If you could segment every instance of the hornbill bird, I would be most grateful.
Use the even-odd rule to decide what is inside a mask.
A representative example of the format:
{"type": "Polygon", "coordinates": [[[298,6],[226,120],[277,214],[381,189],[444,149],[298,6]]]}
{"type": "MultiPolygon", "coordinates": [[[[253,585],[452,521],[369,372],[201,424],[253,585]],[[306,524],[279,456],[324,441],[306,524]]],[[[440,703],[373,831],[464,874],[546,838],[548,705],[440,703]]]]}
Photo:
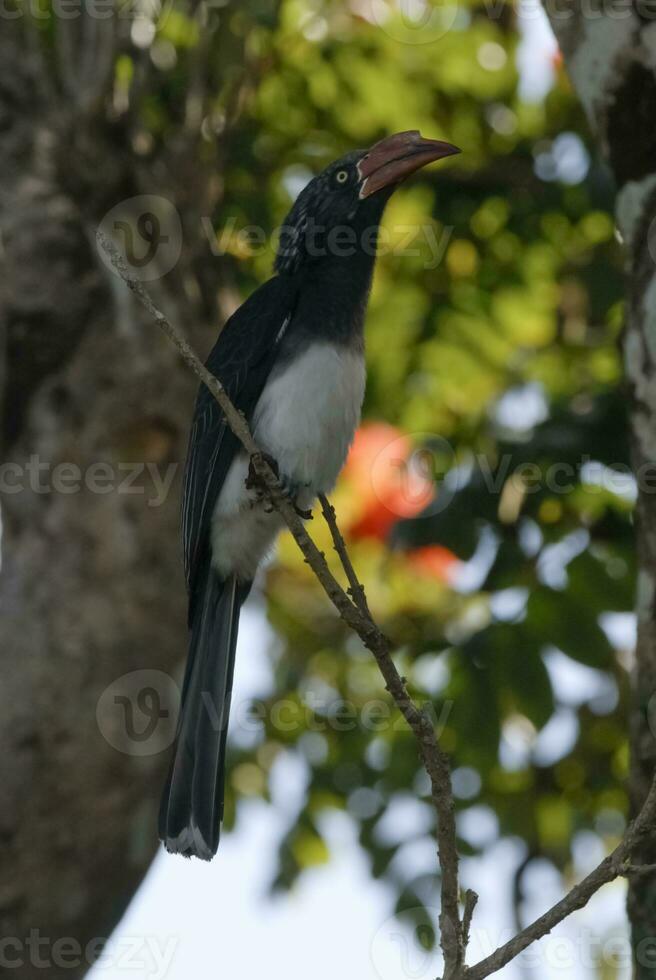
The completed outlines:
{"type": "MultiPolygon", "coordinates": [[[[227,322],[207,360],[207,368],[220,380],[235,405],[244,413],[260,449],[274,462],[279,479],[299,511],[306,514],[316,497],[333,489],[358,424],[365,385],[363,326],[374,264],[376,235],[386,202],[402,180],[426,164],[460,151],[447,142],[422,138],[416,130],[384,138],[366,151],[353,151],[327,167],[302,190],[283,225],[273,277],[256,290],[227,322]]],[[[168,851],[209,860],[217,851],[223,808],[226,739],[240,608],[249,593],[256,571],[282,525],[280,517],[249,479],[249,461],[212,395],[202,385],[196,400],[184,481],[182,515],[190,640],[175,747],[160,809],[159,834],[168,851]]]]}

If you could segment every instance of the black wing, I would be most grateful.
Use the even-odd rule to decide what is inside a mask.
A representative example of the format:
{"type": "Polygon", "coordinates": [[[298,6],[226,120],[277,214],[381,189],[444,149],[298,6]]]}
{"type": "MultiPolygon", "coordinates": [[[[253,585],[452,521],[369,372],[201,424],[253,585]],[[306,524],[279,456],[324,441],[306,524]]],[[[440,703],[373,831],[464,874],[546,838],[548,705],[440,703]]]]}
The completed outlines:
{"type": "MultiPolygon", "coordinates": [[[[221,382],[230,398],[249,420],[275,360],[278,342],[293,312],[295,295],[291,281],[284,277],[274,277],[255,291],[227,322],[206,362],[207,367],[221,382]]],[[[182,525],[185,573],[190,599],[189,615],[191,620],[196,578],[204,563],[210,560],[210,529],[213,510],[230,466],[239,448],[239,442],[229,428],[218,404],[205,386],[201,385],[197,397],[188,448],[182,499],[182,525]]]]}

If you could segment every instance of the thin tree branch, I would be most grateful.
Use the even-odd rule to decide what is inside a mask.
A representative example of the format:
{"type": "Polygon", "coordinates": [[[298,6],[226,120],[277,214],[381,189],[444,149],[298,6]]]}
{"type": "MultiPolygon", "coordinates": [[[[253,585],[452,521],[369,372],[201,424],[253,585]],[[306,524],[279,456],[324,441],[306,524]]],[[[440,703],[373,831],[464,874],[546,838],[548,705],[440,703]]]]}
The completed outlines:
{"type": "Polygon", "coordinates": [[[656,778],[653,783],[641,811],[613,852],[550,909],[490,955],[469,968],[463,964],[476,898],[473,891],[466,892],[462,921],[459,909],[458,857],[454,805],[448,760],[438,743],[431,719],[413,700],[392,659],[390,642],[373,620],[335,519],[334,509],[323,496],[321,505],[353,594],[354,602],[331,573],[323,553],[318,549],[253,438],[243,414],[235,408],[218,379],[207,370],[186,340],[155,305],[141,282],[133,277],[115,245],[98,231],[98,242],[107,253],[118,273],[177,349],[184,360],[206,386],[222,408],[228,424],[251,457],[251,464],[273,506],[280,512],[316,577],[343,620],[358,636],[375,657],[389,693],[415,736],[423,764],[430,778],[432,802],[437,815],[438,856],[442,879],[440,921],[440,942],[445,961],[444,980],[481,980],[501,969],[530,945],[544,936],[573,912],[583,907],[602,886],[618,877],[650,872],[652,867],[644,868],[631,864],[631,854],[634,847],[651,833],[656,817],[656,778]]]}
{"type": "MultiPolygon", "coordinates": [[[[423,727],[414,731],[422,751],[422,760],[431,780],[431,795],[438,822],[438,841],[439,863],[442,874],[440,932],[443,950],[446,936],[449,940],[448,945],[452,947],[452,959],[448,962],[445,951],[445,977],[457,977],[464,961],[470,923],[460,922],[458,900],[459,888],[457,841],[453,798],[448,758],[439,747],[431,720],[422,710],[419,714],[423,727]],[[426,732],[430,732],[430,737],[424,741],[426,732]]],[[[365,591],[357,576],[336,520],[335,510],[325,495],[319,495],[324,518],[330,530],[335,550],[339,557],[349,583],[349,591],[361,612],[373,625],[373,620],[367,603],[365,591]]],[[[478,897],[474,892],[468,892],[465,903],[465,915],[472,913],[478,897]]]]}
{"type": "MultiPolygon", "coordinates": [[[[184,360],[214,396],[224,413],[228,424],[251,458],[251,464],[271,502],[283,517],[310,567],[343,620],[358,636],[375,657],[388,690],[416,738],[421,758],[430,778],[432,801],[436,811],[439,860],[442,879],[440,925],[440,939],[445,961],[445,979],[457,977],[464,961],[464,948],[458,901],[458,858],[454,808],[448,760],[438,745],[432,721],[414,702],[392,660],[390,641],[380,630],[369,614],[353,601],[330,572],[324,555],[316,546],[268,463],[255,442],[243,414],[236,409],[218,379],[209,372],[180,332],[155,305],[141,282],[133,276],[116,246],[100,230],[97,234],[99,245],[106,251],[118,273],[177,349],[184,360]]],[[[362,602],[362,592],[348,557],[349,567],[362,602]]],[[[340,547],[346,551],[339,535],[340,547]]]]}
{"type": "Polygon", "coordinates": [[[372,618],[367,601],[364,586],[360,583],[351,561],[343,538],[337,524],[335,510],[325,495],[320,494],[319,498],[324,518],[331,532],[334,548],[338,555],[349,583],[349,593],[364,615],[372,618]]]}
{"type": "Polygon", "coordinates": [[[656,812],[656,779],[654,779],[644,805],[639,815],[628,828],[620,844],[594,870],[575,886],[555,905],[493,953],[465,971],[466,980],[481,980],[501,969],[535,941],[550,933],[553,928],[575,911],[584,907],[592,896],[605,884],[625,874],[632,850],[643,838],[652,833],[656,812]]]}
{"type": "Polygon", "coordinates": [[[465,894],[464,900],[463,921],[462,929],[463,935],[463,944],[465,953],[469,942],[471,923],[476,905],[478,901],[478,896],[476,892],[469,888],[465,894]]]}
{"type": "Polygon", "coordinates": [[[645,875],[656,874],[656,864],[651,864],[637,865],[629,864],[624,866],[619,873],[622,876],[627,878],[645,876],[645,875]]]}

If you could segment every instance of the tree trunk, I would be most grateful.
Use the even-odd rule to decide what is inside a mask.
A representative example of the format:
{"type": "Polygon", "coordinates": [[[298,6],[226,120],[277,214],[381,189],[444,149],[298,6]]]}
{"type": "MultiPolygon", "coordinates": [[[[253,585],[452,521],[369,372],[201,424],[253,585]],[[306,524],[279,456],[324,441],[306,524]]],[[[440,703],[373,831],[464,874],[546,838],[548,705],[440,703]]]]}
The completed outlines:
{"type": "MultiPolygon", "coordinates": [[[[631,399],[631,435],[638,494],[636,527],[639,570],[637,605],[638,629],[630,723],[631,765],[629,790],[633,814],[641,807],[656,768],[656,459],[656,128],[653,117],[656,104],[656,23],[644,4],[627,4],[620,0],[596,7],[579,2],[559,7],[545,2],[545,8],[564,55],[567,69],[594,131],[614,173],[617,185],[616,219],[627,251],[627,303],[624,342],[625,372],[631,399]]],[[[656,977],[656,875],[644,875],[630,881],[628,903],[637,980],[656,977]]],[[[656,833],[635,856],[635,863],[656,863],[656,833]]]]}
{"type": "MultiPolygon", "coordinates": [[[[164,671],[175,671],[186,653],[185,602],[178,529],[179,485],[195,382],[150,321],[142,317],[123,284],[99,260],[92,232],[108,204],[138,191],[135,169],[120,142],[113,143],[81,102],[71,114],[52,101],[39,57],[25,48],[25,23],[3,20],[0,49],[0,317],[3,402],[3,465],[0,469],[2,515],[0,743],[0,834],[5,872],[0,885],[1,967],[19,967],[23,978],[83,974],[116,923],[155,853],[157,801],[171,739],[176,687],[164,671]],[[157,482],[176,476],[167,493],[157,482]],[[90,146],[98,150],[96,161],[87,156],[90,146]]],[[[200,308],[176,309],[164,285],[154,283],[158,300],[183,325],[203,319],[200,308]]]]}

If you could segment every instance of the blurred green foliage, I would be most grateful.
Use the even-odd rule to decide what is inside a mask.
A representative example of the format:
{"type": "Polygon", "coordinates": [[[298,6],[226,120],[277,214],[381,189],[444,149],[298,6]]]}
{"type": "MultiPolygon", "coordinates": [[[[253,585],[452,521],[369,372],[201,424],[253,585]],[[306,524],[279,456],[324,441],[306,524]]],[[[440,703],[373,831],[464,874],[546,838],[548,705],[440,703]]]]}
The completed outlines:
{"type": "MultiPolygon", "coordinates": [[[[146,147],[176,142],[202,65],[210,97],[199,123],[198,162],[222,161],[212,221],[223,254],[215,261],[241,297],[270,274],[274,245],[257,246],[247,228],[276,229],[302,183],[332,158],[396,130],[415,128],[459,144],[463,155],[445,166],[430,168],[399,190],[389,206],[367,322],[369,378],[364,419],[392,425],[435,461],[437,502],[413,517],[393,508],[386,532],[362,531],[363,509],[385,506],[378,490],[350,472],[334,497],[374,614],[398,644],[397,660],[418,699],[431,703],[452,760],[460,826],[471,828],[484,807],[496,814],[497,834],[523,840],[526,854],[569,869],[575,833],[592,828],[610,845],[622,830],[627,805],[622,784],[627,766],[624,708],[629,641],[610,629],[608,615],[631,611],[633,591],[632,484],[622,476],[629,459],[618,344],[622,318],[621,256],[611,215],[612,187],[560,65],[545,96],[523,99],[516,62],[520,34],[513,6],[460,2],[449,30],[424,43],[393,4],[296,0],[220,3],[192,10],[176,0],[166,8],[154,36],[127,49],[116,65],[116,97],[150,57],[158,82],[142,94],[137,119],[146,147]],[[440,546],[458,558],[432,573],[411,558],[426,546],[440,546]]],[[[276,887],[289,887],[303,869],[330,857],[320,824],[328,807],[349,811],[375,875],[393,885],[400,909],[434,902],[435,866],[408,880],[403,849],[433,832],[427,785],[410,735],[388,709],[377,666],[337,619],[289,540],[283,540],[267,576],[268,616],[279,640],[271,654],[275,684],[257,710],[260,720],[250,744],[232,746],[228,824],[241,797],[270,795],[271,774],[285,752],[301,759],[309,775],[303,801],[280,845],[276,887]],[[421,819],[388,823],[411,796],[421,819]]],[[[462,831],[463,854],[476,854],[491,841],[462,831]]],[[[329,539],[316,518],[312,529],[329,552],[329,539]]]]}
{"type": "MultiPolygon", "coordinates": [[[[270,273],[271,249],[244,249],[236,233],[250,224],[272,230],[282,221],[295,190],[329,159],[395,130],[417,128],[460,144],[463,156],[448,167],[430,169],[398,192],[389,207],[368,319],[369,382],[364,418],[389,422],[422,446],[441,436],[453,450],[450,473],[439,473],[438,508],[394,524],[387,536],[354,535],[350,545],[378,620],[399,644],[399,660],[418,698],[432,703],[453,762],[459,811],[492,808],[500,834],[523,839],[527,853],[568,869],[574,833],[592,827],[610,843],[623,827],[626,754],[623,712],[626,652],[613,646],[602,615],[632,607],[631,487],[609,488],[608,472],[628,464],[618,352],[622,288],[620,258],[611,215],[612,190],[566,79],[557,66],[554,85],[541,101],[522,101],[516,66],[518,23],[509,7],[494,21],[482,5],[460,5],[457,24],[442,37],[427,44],[399,42],[392,21],[381,27],[345,4],[285,0],[274,18],[268,5],[249,5],[223,19],[231,31],[243,33],[250,56],[262,63],[230,144],[223,200],[214,220],[218,235],[233,220],[233,273],[243,292],[270,273]],[[403,556],[429,543],[445,546],[472,569],[468,586],[418,570],[403,556]],[[583,173],[559,175],[558,141],[565,133],[583,161],[583,173]],[[577,691],[570,690],[571,660],[589,670],[576,673],[577,691]],[[524,464],[536,464],[530,479],[516,475],[524,464]]],[[[385,708],[381,679],[369,657],[337,621],[288,540],[267,575],[269,616],[280,640],[274,656],[275,676],[256,744],[233,752],[232,796],[267,794],[270,772],[283,752],[300,755],[309,773],[305,797],[281,844],[277,887],[289,887],[303,868],[328,859],[320,818],[327,807],[347,809],[356,823],[374,875],[393,884],[400,908],[434,902],[434,867],[410,881],[404,871],[403,848],[433,831],[431,810],[391,834],[382,817],[411,794],[424,801],[429,793],[411,737],[385,708]]],[[[163,30],[180,55],[170,83],[182,84],[197,38],[171,17],[163,30]]],[[[335,500],[348,530],[353,496],[365,490],[347,477],[335,500]]],[[[486,843],[462,836],[463,853],[474,854],[486,843]]]]}
{"type": "MultiPolygon", "coordinates": [[[[609,631],[604,614],[632,609],[633,578],[631,481],[613,478],[629,463],[618,342],[622,316],[621,258],[611,214],[612,189],[566,78],[556,64],[554,85],[540,101],[521,100],[515,60],[519,28],[510,7],[495,21],[476,3],[460,6],[456,26],[433,43],[408,44],[343,4],[283,2],[277,26],[260,20],[249,37],[267,66],[239,122],[240,139],[229,161],[225,200],[215,226],[236,215],[239,223],[274,227],[282,220],[298,183],[343,151],[399,129],[413,128],[457,142],[464,154],[449,167],[430,169],[397,193],[389,206],[368,319],[368,384],[365,419],[386,421],[424,447],[437,435],[453,450],[450,473],[439,472],[438,507],[411,519],[397,521],[386,536],[352,534],[351,548],[377,618],[399,644],[398,659],[418,698],[432,703],[453,762],[458,809],[476,815],[485,806],[495,813],[499,835],[519,837],[530,857],[545,857],[566,872],[575,833],[591,827],[610,845],[621,830],[627,805],[622,787],[627,763],[624,717],[627,641],[609,631]],[[467,587],[417,569],[403,557],[424,545],[443,545],[470,567],[467,587]],[[572,175],[563,148],[574,148],[583,164],[572,175]]],[[[384,695],[376,667],[332,614],[290,542],[283,543],[267,579],[269,617],[281,641],[274,658],[275,678],[256,748],[235,750],[233,784],[239,793],[267,793],[270,771],[283,751],[299,754],[309,772],[305,799],[281,845],[277,886],[288,887],[304,867],[327,859],[320,818],[327,807],[344,808],[355,820],[374,875],[392,883],[401,909],[435,901],[434,867],[410,881],[404,870],[404,848],[433,831],[431,811],[391,835],[383,818],[411,793],[425,800],[429,792],[410,736],[392,718],[368,725],[367,709],[384,695]],[[296,704],[291,730],[281,731],[275,707],[284,699],[296,704]],[[333,715],[351,705],[356,721],[341,727],[333,715]]],[[[270,273],[271,252],[235,256],[235,274],[246,289],[270,273]]],[[[335,499],[345,528],[352,526],[353,495],[367,492],[347,475],[335,499]]],[[[463,854],[474,854],[491,841],[462,835],[463,854]]]]}

